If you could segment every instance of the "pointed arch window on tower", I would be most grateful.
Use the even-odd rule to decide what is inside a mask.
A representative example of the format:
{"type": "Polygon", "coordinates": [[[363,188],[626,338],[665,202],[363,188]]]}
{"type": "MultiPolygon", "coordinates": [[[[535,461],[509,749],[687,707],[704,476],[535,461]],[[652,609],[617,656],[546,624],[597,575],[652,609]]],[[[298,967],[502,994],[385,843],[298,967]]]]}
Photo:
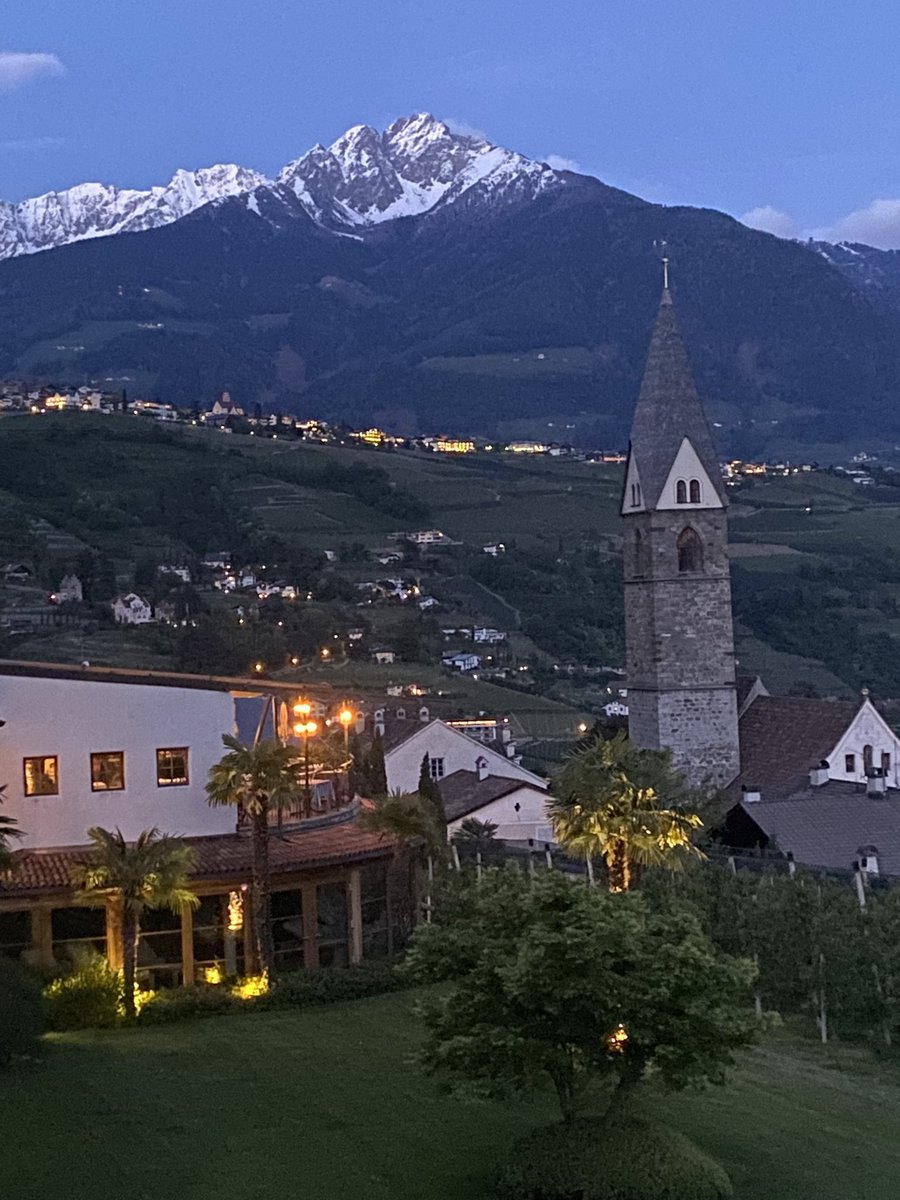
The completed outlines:
{"type": "Polygon", "coordinates": [[[642,503],[641,490],[640,483],[631,483],[631,507],[640,507],[642,503]]]}
{"type": "Polygon", "coordinates": [[[695,478],[691,478],[689,485],[689,498],[691,504],[699,504],[701,501],[701,485],[699,480],[695,478]]]}
{"type": "Polygon", "coordinates": [[[676,483],[676,504],[686,504],[688,501],[687,484],[684,479],[678,479],[676,483]]]}
{"type": "Polygon", "coordinates": [[[684,528],[678,536],[677,541],[678,569],[680,573],[700,572],[703,568],[703,549],[701,539],[693,528],[688,526],[684,528]]]}

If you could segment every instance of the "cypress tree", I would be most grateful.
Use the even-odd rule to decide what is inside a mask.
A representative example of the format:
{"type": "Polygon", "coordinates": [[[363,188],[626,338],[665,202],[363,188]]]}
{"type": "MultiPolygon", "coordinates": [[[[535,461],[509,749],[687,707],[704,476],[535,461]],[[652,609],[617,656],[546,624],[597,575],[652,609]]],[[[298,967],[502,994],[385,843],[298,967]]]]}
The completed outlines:
{"type": "Polygon", "coordinates": [[[387,783],[383,739],[380,731],[376,730],[371,747],[366,759],[366,779],[373,796],[385,796],[388,790],[387,783]]]}

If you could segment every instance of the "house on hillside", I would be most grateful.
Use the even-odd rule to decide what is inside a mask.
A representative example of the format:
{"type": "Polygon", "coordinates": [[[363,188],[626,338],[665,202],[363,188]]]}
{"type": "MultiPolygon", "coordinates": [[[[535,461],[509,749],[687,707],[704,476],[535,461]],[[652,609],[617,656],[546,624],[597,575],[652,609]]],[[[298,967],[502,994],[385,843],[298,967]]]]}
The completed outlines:
{"type": "Polygon", "coordinates": [[[395,661],[395,653],[393,649],[386,645],[377,645],[371,648],[370,654],[371,660],[380,665],[392,665],[395,661]]]}
{"type": "Polygon", "coordinates": [[[475,643],[489,644],[497,644],[506,640],[507,636],[506,632],[489,627],[474,627],[472,633],[472,638],[475,643]]]}
{"type": "Polygon", "coordinates": [[[112,604],[113,617],[117,624],[138,625],[152,622],[154,618],[152,607],[149,603],[135,593],[130,593],[117,597],[112,604]]]}
{"type": "Polygon", "coordinates": [[[234,403],[229,393],[226,391],[222,393],[221,397],[214,402],[210,411],[215,416],[244,416],[244,410],[234,403]]]}
{"type": "Polygon", "coordinates": [[[28,582],[32,576],[31,568],[26,564],[20,561],[12,561],[0,567],[0,574],[5,582],[17,582],[21,583],[28,582]]]}
{"type": "Polygon", "coordinates": [[[477,670],[480,666],[481,662],[480,656],[476,654],[467,652],[459,652],[454,654],[446,655],[442,657],[442,665],[447,668],[462,673],[466,673],[477,670]]]}
{"type": "Polygon", "coordinates": [[[490,773],[486,755],[476,757],[474,770],[460,769],[441,779],[439,783],[450,834],[457,831],[465,819],[472,818],[496,825],[496,838],[516,842],[538,842],[548,844],[553,840],[552,828],[547,815],[548,794],[546,784],[540,785],[515,778],[490,773]]]}
{"type": "Polygon", "coordinates": [[[59,603],[74,602],[82,603],[83,599],[83,588],[80,579],[74,574],[65,574],[62,579],[57,590],[56,596],[59,603]]]}

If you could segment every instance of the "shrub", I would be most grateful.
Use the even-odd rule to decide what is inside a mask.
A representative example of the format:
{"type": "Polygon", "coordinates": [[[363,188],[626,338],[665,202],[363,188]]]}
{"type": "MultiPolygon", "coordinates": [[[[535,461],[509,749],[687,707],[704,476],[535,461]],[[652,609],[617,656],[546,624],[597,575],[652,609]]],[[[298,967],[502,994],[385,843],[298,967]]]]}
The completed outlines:
{"type": "Polygon", "coordinates": [[[230,986],[223,984],[203,984],[160,991],[147,1000],[140,1009],[138,1020],[140,1024],[159,1024],[238,1012],[267,1011],[329,1003],[334,1001],[358,999],[394,990],[401,986],[390,963],[381,961],[340,968],[308,969],[282,975],[268,991],[260,991],[255,976],[230,986]]]}
{"type": "Polygon", "coordinates": [[[270,992],[254,1002],[265,1008],[297,1007],[363,998],[395,990],[401,986],[391,963],[383,961],[361,963],[347,967],[306,969],[280,976],[270,992]]]}
{"type": "Polygon", "coordinates": [[[94,953],[77,957],[69,972],[51,982],[44,990],[48,1028],[61,1031],[89,1028],[108,1028],[117,1024],[121,1017],[122,979],[121,973],[111,968],[103,956],[94,953]]]}
{"type": "Polygon", "coordinates": [[[203,1018],[241,1010],[243,1005],[225,986],[202,984],[158,991],[141,1006],[137,1019],[139,1024],[164,1024],[185,1019],[203,1018]]]}
{"type": "Polygon", "coordinates": [[[15,1055],[29,1054],[35,1051],[43,1026],[43,1008],[40,988],[36,981],[16,962],[0,957],[0,1042],[0,1066],[6,1065],[15,1055]]]}
{"type": "Polygon", "coordinates": [[[498,1193],[505,1200],[726,1200],[734,1195],[731,1184],[723,1169],[683,1135],[658,1124],[635,1119],[623,1119],[601,1124],[591,1121],[578,1121],[567,1127],[556,1125],[540,1129],[515,1145],[500,1175],[498,1193]]]}

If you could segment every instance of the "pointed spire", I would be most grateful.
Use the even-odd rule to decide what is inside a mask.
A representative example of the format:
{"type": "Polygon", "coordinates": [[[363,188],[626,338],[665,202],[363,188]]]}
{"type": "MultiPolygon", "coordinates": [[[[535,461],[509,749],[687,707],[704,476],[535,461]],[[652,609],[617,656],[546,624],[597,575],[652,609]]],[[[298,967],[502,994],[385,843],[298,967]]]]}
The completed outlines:
{"type": "Polygon", "coordinates": [[[686,351],[682,340],[668,283],[668,261],[664,258],[664,285],[633,420],[630,453],[639,468],[645,506],[654,509],[684,439],[688,438],[723,503],[727,503],[711,432],[697,392],[686,351]]]}

